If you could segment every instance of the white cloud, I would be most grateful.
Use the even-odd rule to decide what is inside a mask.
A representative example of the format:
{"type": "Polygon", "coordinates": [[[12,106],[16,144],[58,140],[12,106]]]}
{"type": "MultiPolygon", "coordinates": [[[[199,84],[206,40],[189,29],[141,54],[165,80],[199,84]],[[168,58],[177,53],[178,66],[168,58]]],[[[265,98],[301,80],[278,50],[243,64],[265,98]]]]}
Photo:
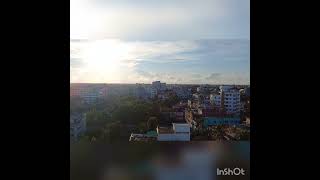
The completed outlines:
{"type": "Polygon", "coordinates": [[[196,50],[198,46],[196,43],[189,41],[162,42],[161,41],[135,42],[129,42],[123,41],[116,39],[106,39],[102,40],[83,42],[71,42],[71,58],[77,59],[81,59],[88,64],[96,63],[100,63],[99,66],[105,63],[109,66],[111,62],[121,64],[129,67],[133,67],[139,63],[139,61],[156,61],[160,62],[177,61],[183,61],[188,59],[188,57],[177,54],[196,50]],[[157,57],[164,57],[162,56],[170,57],[167,59],[157,59],[157,57]]]}
{"type": "MultiPolygon", "coordinates": [[[[204,61],[208,52],[209,54],[209,62],[213,62],[210,59],[213,58],[220,64],[230,60],[229,56],[234,56],[242,54],[238,46],[234,52],[233,43],[229,43],[229,45],[222,45],[223,56],[221,56],[221,47],[214,44],[205,42],[205,47],[201,41],[137,41],[133,42],[129,41],[123,41],[116,39],[106,39],[94,41],[71,41],[71,55],[70,59],[71,69],[71,82],[95,82],[134,83],[139,82],[148,83],[155,80],[165,81],[169,83],[206,83],[219,84],[223,83],[246,84],[249,82],[249,73],[209,72],[202,70],[202,72],[194,71],[193,66],[186,70],[184,67],[189,61],[195,62],[204,61]],[[169,63],[178,63],[183,63],[174,71],[168,71],[168,69],[162,69],[158,70],[156,66],[162,64],[170,69],[169,63]],[[147,62],[152,63],[153,69],[157,69],[157,73],[149,69],[145,70],[137,68],[140,64],[143,65],[147,62]],[[219,55],[219,59],[215,58],[215,53],[219,55]],[[199,60],[199,54],[204,56],[199,60]],[[230,49],[229,53],[226,49],[230,49]],[[214,47],[211,50],[210,46],[214,47]]],[[[243,52],[248,50],[245,44],[243,52]]],[[[242,59],[250,58],[245,55],[242,59]]],[[[209,65],[204,62],[205,67],[209,65]]]]}
{"type": "MultiPolygon", "coordinates": [[[[191,51],[197,49],[197,44],[188,41],[166,42],[127,42],[116,39],[103,39],[105,40],[87,41],[82,42],[76,41],[77,42],[71,41],[71,53],[70,57],[71,65],[71,81],[78,81],[85,82],[83,81],[98,82],[138,82],[140,77],[135,76],[136,77],[130,76],[135,73],[135,68],[139,63],[148,61],[153,62],[166,63],[170,61],[186,61],[188,57],[177,56],[178,53],[191,51]],[[170,57],[167,59],[157,58],[162,56],[170,57]],[[138,79],[132,79],[137,77],[138,79]]],[[[143,81],[147,78],[141,77],[143,81]]]]}
{"type": "Polygon", "coordinates": [[[139,71],[132,74],[131,73],[132,82],[150,83],[153,81],[160,80],[164,82],[176,84],[186,83],[189,84],[250,84],[250,74],[248,73],[216,73],[205,75],[207,76],[199,75],[195,76],[194,73],[187,73],[183,74],[179,73],[156,73],[143,71],[139,71]]]}

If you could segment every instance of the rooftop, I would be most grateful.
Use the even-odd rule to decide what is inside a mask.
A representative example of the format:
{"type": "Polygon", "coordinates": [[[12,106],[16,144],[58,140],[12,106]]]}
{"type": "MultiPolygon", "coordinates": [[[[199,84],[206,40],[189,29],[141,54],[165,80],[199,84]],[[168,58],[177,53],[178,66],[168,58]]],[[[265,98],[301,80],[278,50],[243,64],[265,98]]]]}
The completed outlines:
{"type": "Polygon", "coordinates": [[[174,132],[172,128],[173,127],[157,127],[157,130],[158,134],[173,134],[174,132]]]}

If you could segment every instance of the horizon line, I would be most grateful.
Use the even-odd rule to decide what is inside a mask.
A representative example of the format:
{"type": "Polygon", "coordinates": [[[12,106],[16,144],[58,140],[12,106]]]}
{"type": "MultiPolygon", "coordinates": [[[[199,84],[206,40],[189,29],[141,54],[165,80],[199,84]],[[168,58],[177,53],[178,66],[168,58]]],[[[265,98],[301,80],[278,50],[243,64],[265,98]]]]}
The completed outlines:
{"type": "MultiPolygon", "coordinates": [[[[246,84],[242,84],[230,83],[218,83],[214,84],[210,83],[168,83],[160,81],[160,82],[165,83],[171,85],[250,85],[250,83],[246,84]]],[[[101,82],[97,83],[93,82],[70,82],[70,84],[122,84],[133,85],[140,84],[151,85],[152,83],[153,82],[149,83],[137,83],[139,82],[135,83],[109,83],[101,82]]]]}

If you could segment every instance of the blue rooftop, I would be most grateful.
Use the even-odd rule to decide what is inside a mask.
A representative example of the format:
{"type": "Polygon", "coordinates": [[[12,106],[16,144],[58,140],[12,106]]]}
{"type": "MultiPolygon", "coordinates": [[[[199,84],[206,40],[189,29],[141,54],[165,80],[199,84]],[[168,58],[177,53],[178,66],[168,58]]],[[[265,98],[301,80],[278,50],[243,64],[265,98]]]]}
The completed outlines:
{"type": "Polygon", "coordinates": [[[221,118],[223,117],[204,117],[203,123],[204,127],[206,127],[216,125],[236,125],[240,124],[240,118],[238,117],[227,117],[221,118]]]}

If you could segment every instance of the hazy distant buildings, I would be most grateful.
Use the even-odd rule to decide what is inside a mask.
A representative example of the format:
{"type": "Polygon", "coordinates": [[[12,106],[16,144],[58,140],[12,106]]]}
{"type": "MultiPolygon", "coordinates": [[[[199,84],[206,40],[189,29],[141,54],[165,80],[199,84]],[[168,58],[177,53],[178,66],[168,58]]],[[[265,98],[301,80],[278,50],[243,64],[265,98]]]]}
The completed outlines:
{"type": "Polygon", "coordinates": [[[150,98],[155,98],[157,94],[157,89],[152,87],[148,89],[150,94],[150,98]]]}
{"type": "Polygon", "coordinates": [[[209,85],[200,85],[200,86],[196,88],[196,91],[199,93],[203,94],[207,94],[211,91],[212,87],[211,89],[209,85]]]}
{"type": "Polygon", "coordinates": [[[166,94],[165,95],[165,90],[167,90],[167,88],[166,83],[162,83],[159,81],[153,81],[151,85],[149,84],[136,84],[135,90],[134,92],[134,96],[136,96],[138,98],[147,100],[148,99],[152,99],[157,97],[159,99],[163,99],[163,100],[168,98],[166,94]]]}
{"type": "Polygon", "coordinates": [[[189,90],[189,89],[185,87],[176,86],[172,88],[172,91],[176,93],[176,94],[180,100],[185,100],[185,101],[193,97],[192,96],[191,90],[189,90]]]}
{"type": "Polygon", "coordinates": [[[155,81],[153,82],[152,83],[152,87],[154,88],[158,91],[165,91],[167,89],[166,84],[167,83],[162,83],[159,81],[155,81]]]}
{"type": "Polygon", "coordinates": [[[88,103],[92,103],[96,101],[98,98],[102,98],[107,96],[107,87],[106,87],[102,85],[95,85],[97,86],[86,84],[71,84],[70,87],[70,96],[73,97],[77,96],[81,98],[86,102],[88,103]]]}

